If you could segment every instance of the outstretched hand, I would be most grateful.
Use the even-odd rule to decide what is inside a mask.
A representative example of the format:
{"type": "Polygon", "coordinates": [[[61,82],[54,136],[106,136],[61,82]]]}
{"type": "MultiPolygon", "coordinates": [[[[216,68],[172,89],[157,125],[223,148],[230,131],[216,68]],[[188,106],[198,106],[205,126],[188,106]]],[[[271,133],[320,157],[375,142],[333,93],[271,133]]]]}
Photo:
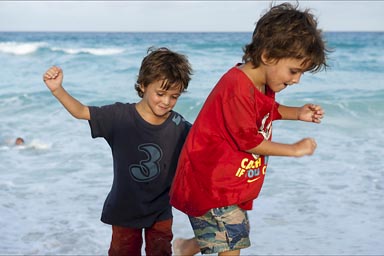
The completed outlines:
{"type": "Polygon", "coordinates": [[[320,123],[322,118],[324,117],[324,111],[321,106],[313,104],[306,104],[298,109],[298,119],[302,121],[318,123],[320,123]]]}
{"type": "Polygon", "coordinates": [[[63,77],[63,72],[61,68],[56,66],[53,66],[50,68],[44,73],[43,78],[44,81],[48,88],[53,92],[57,89],[61,87],[62,87],[63,77]]]}

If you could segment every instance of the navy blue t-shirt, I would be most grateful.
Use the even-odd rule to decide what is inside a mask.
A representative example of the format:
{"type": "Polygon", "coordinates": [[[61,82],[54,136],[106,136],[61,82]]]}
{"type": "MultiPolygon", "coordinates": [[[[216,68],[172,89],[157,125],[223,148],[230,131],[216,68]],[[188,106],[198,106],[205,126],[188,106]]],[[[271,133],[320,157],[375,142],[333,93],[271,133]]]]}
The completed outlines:
{"type": "Polygon", "coordinates": [[[136,110],[134,103],[116,103],[100,107],[89,106],[91,116],[90,125],[92,138],[103,137],[108,143],[112,149],[114,175],[112,187],[105,201],[101,217],[101,221],[108,224],[126,227],[137,228],[149,227],[155,222],[172,218],[172,209],[169,203],[169,191],[175,172],[180,151],[191,126],[181,115],[173,111],[167,120],[160,125],[152,125],[145,121],[136,110]]]}

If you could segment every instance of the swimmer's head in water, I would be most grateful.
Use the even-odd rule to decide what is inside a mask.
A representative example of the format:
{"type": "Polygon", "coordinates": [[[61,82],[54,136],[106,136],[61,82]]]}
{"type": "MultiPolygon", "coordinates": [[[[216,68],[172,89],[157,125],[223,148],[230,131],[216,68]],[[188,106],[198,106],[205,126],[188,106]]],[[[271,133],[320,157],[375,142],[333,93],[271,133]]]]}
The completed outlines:
{"type": "Polygon", "coordinates": [[[23,145],[24,143],[24,139],[20,137],[18,137],[15,141],[15,145],[23,145]]]}

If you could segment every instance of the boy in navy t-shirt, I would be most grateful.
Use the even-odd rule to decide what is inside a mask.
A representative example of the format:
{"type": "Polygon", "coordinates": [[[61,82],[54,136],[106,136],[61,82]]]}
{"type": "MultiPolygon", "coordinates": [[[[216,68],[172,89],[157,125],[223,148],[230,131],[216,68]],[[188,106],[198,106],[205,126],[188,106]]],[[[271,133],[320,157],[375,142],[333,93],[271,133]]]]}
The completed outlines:
{"type": "Polygon", "coordinates": [[[111,190],[105,201],[101,218],[103,222],[112,225],[112,239],[108,255],[141,255],[141,249],[143,242],[141,230],[145,231],[146,255],[171,255],[172,227],[172,209],[169,203],[169,191],[175,173],[178,157],[191,125],[179,114],[172,110],[182,92],[187,89],[192,71],[190,64],[185,56],[171,51],[166,48],[153,49],[149,48],[149,54],[143,59],[135,88],[142,99],[136,103],[117,103],[100,107],[84,105],[69,94],[62,86],[63,78],[63,72],[61,68],[53,66],[43,75],[43,80],[52,93],[71,115],[78,119],[89,120],[92,138],[101,137],[105,139],[111,148],[113,157],[114,177],[111,190]]]}

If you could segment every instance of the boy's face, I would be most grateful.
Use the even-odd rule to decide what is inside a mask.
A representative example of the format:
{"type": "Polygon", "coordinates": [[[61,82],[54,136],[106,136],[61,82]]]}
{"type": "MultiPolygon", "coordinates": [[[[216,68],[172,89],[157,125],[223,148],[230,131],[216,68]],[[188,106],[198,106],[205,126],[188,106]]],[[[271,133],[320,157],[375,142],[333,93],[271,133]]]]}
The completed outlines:
{"type": "Polygon", "coordinates": [[[269,61],[265,62],[266,64],[266,82],[272,91],[279,92],[286,88],[287,86],[299,83],[301,76],[306,70],[302,65],[302,60],[297,59],[293,58],[285,58],[278,61],[269,61]]]}
{"type": "Polygon", "coordinates": [[[176,86],[170,88],[166,90],[162,88],[163,81],[159,80],[149,84],[146,88],[142,87],[143,95],[142,102],[145,106],[146,114],[153,115],[153,117],[162,118],[166,118],[171,110],[173,109],[178,99],[181,94],[180,89],[176,86]]]}

